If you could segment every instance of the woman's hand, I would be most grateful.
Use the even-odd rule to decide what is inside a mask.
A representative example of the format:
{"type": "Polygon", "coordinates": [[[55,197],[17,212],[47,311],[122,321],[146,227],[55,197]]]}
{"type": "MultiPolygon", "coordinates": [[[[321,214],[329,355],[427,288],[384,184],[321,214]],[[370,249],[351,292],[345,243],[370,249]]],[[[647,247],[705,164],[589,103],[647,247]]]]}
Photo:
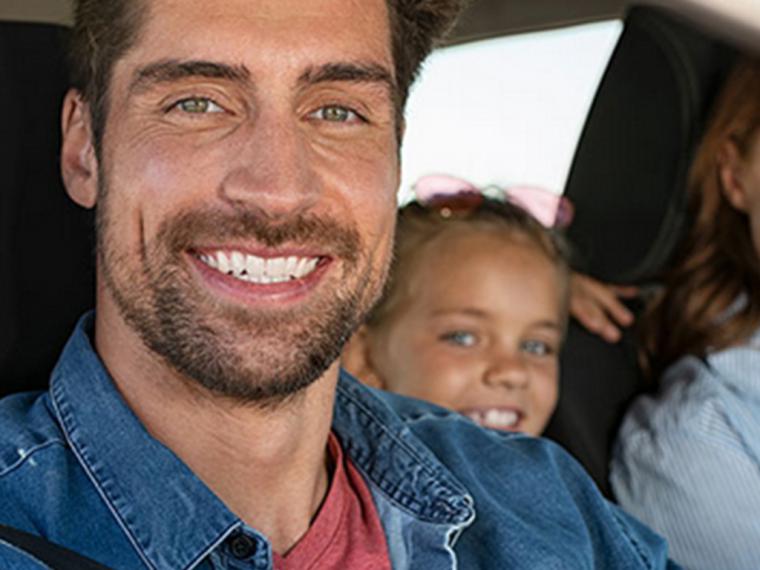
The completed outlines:
{"type": "Polygon", "coordinates": [[[588,276],[579,273],[573,272],[570,279],[570,314],[586,328],[611,343],[617,342],[621,337],[621,328],[631,325],[635,317],[621,302],[620,298],[635,298],[638,293],[638,287],[605,284],[588,276]]]}

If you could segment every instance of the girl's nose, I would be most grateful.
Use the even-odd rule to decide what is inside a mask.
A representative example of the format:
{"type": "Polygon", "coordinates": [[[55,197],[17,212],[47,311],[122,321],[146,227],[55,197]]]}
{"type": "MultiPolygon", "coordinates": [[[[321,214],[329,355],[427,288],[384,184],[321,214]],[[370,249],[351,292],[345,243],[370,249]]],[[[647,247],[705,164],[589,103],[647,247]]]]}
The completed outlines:
{"type": "Polygon", "coordinates": [[[521,389],[526,387],[529,382],[529,373],[527,365],[523,356],[518,353],[501,352],[495,355],[490,362],[485,374],[485,381],[487,385],[495,387],[502,387],[510,389],[521,389]]]}

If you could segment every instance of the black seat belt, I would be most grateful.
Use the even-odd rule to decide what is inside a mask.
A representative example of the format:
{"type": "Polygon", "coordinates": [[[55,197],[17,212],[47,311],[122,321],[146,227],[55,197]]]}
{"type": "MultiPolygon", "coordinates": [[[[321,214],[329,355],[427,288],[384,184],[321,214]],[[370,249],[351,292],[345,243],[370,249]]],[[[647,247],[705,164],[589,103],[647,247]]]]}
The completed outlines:
{"type": "Polygon", "coordinates": [[[110,570],[109,568],[65,548],[50,542],[42,538],[4,525],[0,525],[0,541],[4,541],[31,555],[53,570],[110,570]]]}

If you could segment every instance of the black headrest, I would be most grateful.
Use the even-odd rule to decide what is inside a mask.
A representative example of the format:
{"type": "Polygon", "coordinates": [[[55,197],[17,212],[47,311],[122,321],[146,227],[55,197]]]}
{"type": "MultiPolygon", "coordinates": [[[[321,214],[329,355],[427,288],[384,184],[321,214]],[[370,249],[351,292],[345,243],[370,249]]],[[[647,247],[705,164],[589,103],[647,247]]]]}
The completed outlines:
{"type": "MultiPolygon", "coordinates": [[[[624,29],[601,83],[579,143],[565,192],[576,205],[576,217],[568,234],[579,259],[579,268],[607,282],[642,283],[654,278],[666,265],[686,225],[685,184],[690,161],[714,96],[734,58],[734,50],[661,9],[634,6],[626,15],[624,29]]],[[[609,453],[619,423],[630,400],[645,387],[637,364],[636,338],[627,330],[621,343],[610,345],[572,321],[561,359],[561,397],[546,435],[561,443],[581,461],[604,491],[610,493],[607,480],[609,453]]]]}
{"type": "Polygon", "coordinates": [[[696,30],[693,26],[662,10],[648,7],[633,7],[626,16],[625,28],[601,84],[578,146],[566,188],[566,194],[576,206],[576,218],[568,233],[581,265],[590,273],[608,281],[629,283],[645,281],[656,276],[670,257],[685,222],[685,181],[693,152],[715,92],[733,60],[734,50],[696,30]]]}
{"type": "Polygon", "coordinates": [[[79,314],[93,302],[92,238],[91,214],[74,205],[65,193],[59,174],[60,118],[61,103],[69,82],[63,54],[67,30],[58,26],[0,21],[0,108],[4,109],[3,125],[0,129],[0,282],[0,395],[45,386],[56,359],[79,314]]]}

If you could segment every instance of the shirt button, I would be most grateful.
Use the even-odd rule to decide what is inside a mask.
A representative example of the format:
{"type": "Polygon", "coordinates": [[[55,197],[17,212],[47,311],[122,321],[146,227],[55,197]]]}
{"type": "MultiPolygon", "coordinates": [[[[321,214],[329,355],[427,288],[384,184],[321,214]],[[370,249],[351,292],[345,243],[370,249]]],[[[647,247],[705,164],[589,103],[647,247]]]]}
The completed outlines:
{"type": "Polygon", "coordinates": [[[229,543],[230,551],[235,558],[240,559],[246,559],[251,557],[256,553],[257,547],[257,543],[251,538],[244,533],[240,533],[230,538],[229,543]]]}

